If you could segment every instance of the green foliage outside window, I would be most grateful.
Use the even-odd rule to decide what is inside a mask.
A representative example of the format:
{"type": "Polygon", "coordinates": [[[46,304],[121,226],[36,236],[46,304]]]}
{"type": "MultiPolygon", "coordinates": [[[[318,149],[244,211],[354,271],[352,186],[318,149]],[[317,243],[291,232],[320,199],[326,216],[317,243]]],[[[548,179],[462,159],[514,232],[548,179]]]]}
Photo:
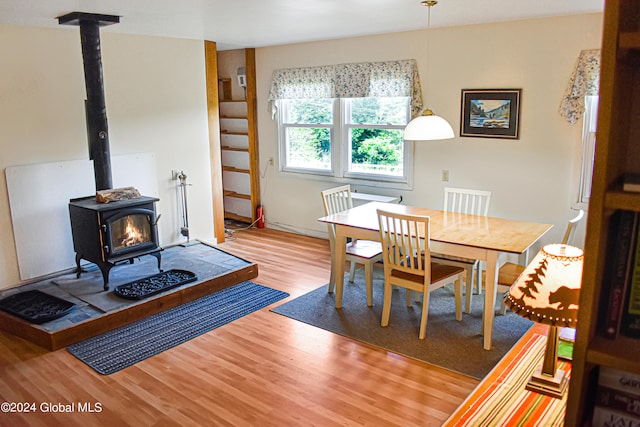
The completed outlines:
{"type": "MultiPolygon", "coordinates": [[[[351,133],[351,161],[352,167],[364,172],[381,173],[395,175],[402,173],[403,149],[404,145],[401,129],[386,129],[362,128],[354,127],[351,133]]],[[[350,123],[372,125],[406,125],[407,98],[356,98],[351,100],[351,112],[350,123]]]]}
{"type": "MultiPolygon", "coordinates": [[[[331,169],[331,146],[330,129],[326,127],[289,127],[287,137],[288,144],[287,149],[287,165],[294,167],[325,169],[331,169]]],[[[311,99],[309,100],[288,100],[285,121],[286,123],[301,124],[325,124],[329,125],[333,123],[333,99],[311,99]]]]}
{"type": "Polygon", "coordinates": [[[288,128],[287,164],[292,167],[296,167],[320,169],[331,169],[330,132],[328,128],[288,128]]]}
{"type": "Polygon", "coordinates": [[[398,125],[406,125],[406,113],[408,98],[351,98],[351,118],[350,123],[359,124],[372,124],[385,125],[389,124],[398,125]]]}
{"type": "MultiPolygon", "coordinates": [[[[374,128],[370,126],[404,126],[407,121],[407,112],[408,98],[352,98],[350,102],[350,113],[346,119],[350,128],[351,150],[350,169],[358,172],[402,175],[403,149],[402,129],[374,128]],[[365,125],[368,127],[361,127],[357,125],[365,125]]],[[[287,123],[287,166],[320,169],[331,170],[331,129],[333,122],[333,99],[311,99],[309,100],[287,100],[284,124],[287,123]]]]}
{"type": "Polygon", "coordinates": [[[402,151],[403,145],[402,132],[397,130],[356,128],[352,132],[352,163],[359,164],[383,165],[398,166],[402,160],[402,151]]]}
{"type": "Polygon", "coordinates": [[[288,100],[285,121],[285,123],[314,124],[331,124],[333,121],[333,99],[310,99],[308,100],[288,100]]]}

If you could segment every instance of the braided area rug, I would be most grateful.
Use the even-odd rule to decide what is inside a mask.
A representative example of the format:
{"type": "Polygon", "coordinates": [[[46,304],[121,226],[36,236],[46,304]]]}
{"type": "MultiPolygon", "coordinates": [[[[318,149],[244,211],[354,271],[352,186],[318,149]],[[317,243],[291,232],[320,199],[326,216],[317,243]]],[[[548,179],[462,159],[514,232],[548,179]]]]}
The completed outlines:
{"type": "Polygon", "coordinates": [[[72,345],[67,348],[69,352],[101,374],[111,374],[173,347],[289,296],[288,293],[266,287],[249,281],[245,281],[190,302],[72,345]]]}

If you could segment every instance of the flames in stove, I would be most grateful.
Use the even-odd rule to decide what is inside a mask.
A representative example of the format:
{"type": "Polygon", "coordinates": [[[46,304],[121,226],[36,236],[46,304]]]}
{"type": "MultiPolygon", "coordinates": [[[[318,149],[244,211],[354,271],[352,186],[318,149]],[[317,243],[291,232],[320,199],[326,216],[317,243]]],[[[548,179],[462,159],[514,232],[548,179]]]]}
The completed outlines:
{"type": "Polygon", "coordinates": [[[134,225],[129,217],[125,229],[125,236],[121,241],[120,246],[125,247],[129,247],[138,245],[145,242],[142,234],[138,228],[134,226],[134,225]]]}
{"type": "Polygon", "coordinates": [[[116,251],[137,246],[151,241],[152,237],[151,234],[150,219],[148,215],[138,214],[131,214],[117,220],[112,223],[112,240],[114,244],[114,250],[116,251]]]}

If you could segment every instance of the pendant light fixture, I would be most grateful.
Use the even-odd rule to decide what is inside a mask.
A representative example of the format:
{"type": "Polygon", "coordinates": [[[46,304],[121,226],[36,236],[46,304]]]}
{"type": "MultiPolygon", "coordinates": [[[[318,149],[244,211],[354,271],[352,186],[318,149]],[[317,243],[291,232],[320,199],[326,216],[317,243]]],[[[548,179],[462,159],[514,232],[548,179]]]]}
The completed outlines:
{"type": "MultiPolygon", "coordinates": [[[[432,110],[428,108],[423,111],[422,115],[410,121],[404,130],[403,139],[415,141],[431,140],[450,139],[454,137],[454,133],[450,124],[444,119],[434,114],[432,110]]],[[[425,0],[420,3],[428,8],[428,32],[430,29],[430,23],[431,7],[439,3],[435,0],[425,0]]],[[[430,67],[430,38],[427,43],[427,51],[428,71],[430,67]]],[[[428,74],[427,78],[431,78],[428,74]]]]}

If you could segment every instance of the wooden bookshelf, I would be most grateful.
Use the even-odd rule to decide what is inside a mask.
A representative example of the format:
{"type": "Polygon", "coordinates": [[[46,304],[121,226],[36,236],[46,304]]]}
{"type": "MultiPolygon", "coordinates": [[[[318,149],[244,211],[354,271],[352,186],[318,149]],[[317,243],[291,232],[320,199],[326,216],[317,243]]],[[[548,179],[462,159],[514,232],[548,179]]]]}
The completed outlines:
{"type": "Polygon", "coordinates": [[[616,237],[608,234],[613,213],[617,210],[640,211],[640,194],[621,191],[621,178],[625,172],[640,172],[640,3],[635,0],[608,0],[605,5],[601,67],[597,139],[593,181],[588,217],[585,247],[585,258],[573,365],[565,421],[566,426],[590,426],[595,398],[599,367],[606,366],[640,374],[640,341],[622,336],[612,340],[604,337],[601,331],[603,304],[607,304],[606,284],[608,278],[606,265],[609,240],[616,237]]]}
{"type": "Polygon", "coordinates": [[[224,97],[219,101],[220,113],[219,117],[220,129],[222,167],[223,175],[224,218],[251,223],[256,220],[257,208],[260,204],[257,126],[255,54],[255,49],[245,49],[244,62],[247,86],[245,91],[246,99],[232,99],[230,88],[228,97],[224,97]],[[237,180],[237,176],[229,176],[227,172],[245,174],[249,178],[237,180]]]}

